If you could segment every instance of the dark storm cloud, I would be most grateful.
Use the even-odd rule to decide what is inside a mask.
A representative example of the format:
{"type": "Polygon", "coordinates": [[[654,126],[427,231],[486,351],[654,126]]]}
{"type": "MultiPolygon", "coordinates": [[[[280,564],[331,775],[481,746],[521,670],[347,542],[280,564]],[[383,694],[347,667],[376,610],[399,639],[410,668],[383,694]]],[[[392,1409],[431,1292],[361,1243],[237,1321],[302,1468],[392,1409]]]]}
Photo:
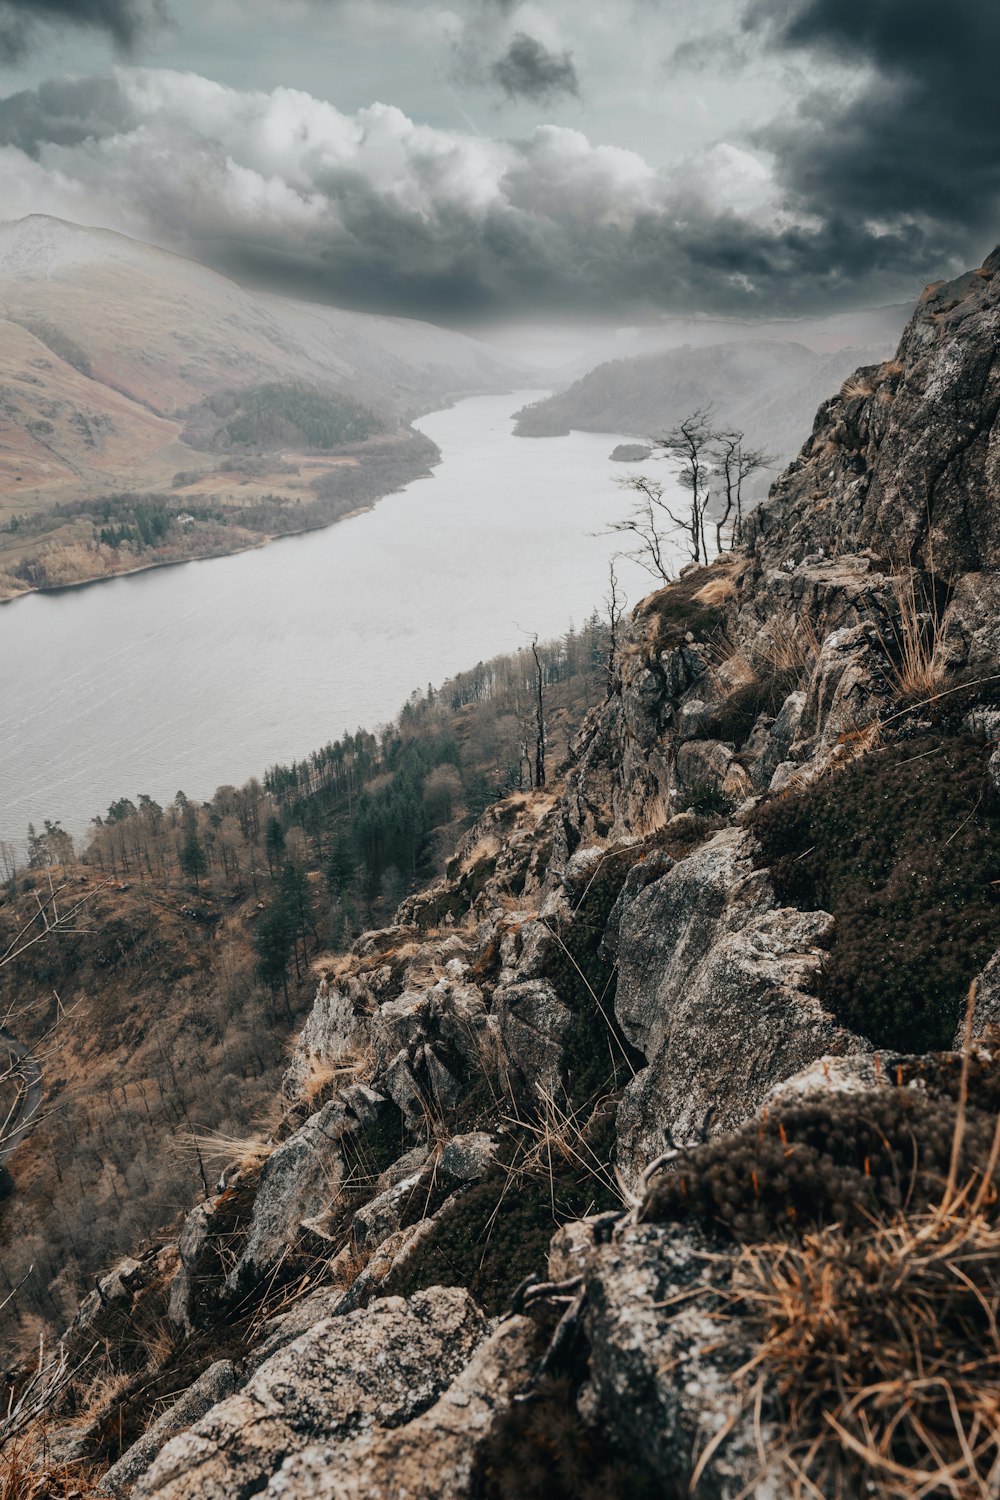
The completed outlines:
{"type": "Polygon", "coordinates": [[[745,28],[782,52],[863,68],[862,82],[844,97],[844,85],[807,92],[793,116],[776,121],[758,137],[777,154],[790,203],[828,219],[921,225],[936,239],[951,242],[956,251],[966,250],[974,236],[997,233],[1000,196],[1000,95],[997,64],[1000,57],[1000,7],[995,0],[955,0],[945,9],[930,0],[755,0],[745,15],[745,28]]]}
{"type": "Polygon", "coordinates": [[[517,32],[512,38],[506,52],[490,67],[490,77],[509,97],[547,102],[561,95],[579,96],[579,79],[569,50],[558,53],[550,50],[539,40],[523,32],[517,32]]]}
{"type": "MultiPolygon", "coordinates": [[[[595,144],[578,131],[545,124],[516,141],[420,124],[388,105],[346,113],[296,90],[240,91],[183,72],[119,69],[115,81],[56,82],[0,102],[0,142],[25,154],[6,166],[57,211],[68,181],[66,217],[83,194],[109,221],[188,251],[230,272],[296,294],[453,321],[503,313],[601,310],[631,317],[653,310],[699,310],[751,316],[911,298],[922,282],[975,262],[1000,232],[1000,122],[993,71],[1000,48],[1000,5],[957,0],[945,21],[923,0],[747,0],[734,42],[757,56],[790,60],[799,98],[755,135],[756,152],[735,138],[670,169],[657,170],[636,152],[595,144]]],[[[710,66],[722,47],[718,31],[703,38],[702,52],[675,53],[674,67],[710,66]]],[[[479,32],[480,79],[511,38],[479,32]]],[[[537,92],[547,81],[534,52],[516,86],[537,92]]],[[[506,0],[478,0],[481,16],[506,0]]]]}
{"type": "Polygon", "coordinates": [[[0,0],[0,61],[13,61],[23,55],[37,41],[39,23],[87,28],[105,33],[122,51],[129,51],[148,28],[165,17],[165,11],[161,0],[0,0]]]}
{"type": "Polygon", "coordinates": [[[13,145],[37,160],[44,145],[75,146],[89,139],[98,139],[128,126],[130,120],[129,111],[118,82],[113,78],[81,78],[42,83],[37,89],[22,91],[0,100],[0,145],[13,145]]]}

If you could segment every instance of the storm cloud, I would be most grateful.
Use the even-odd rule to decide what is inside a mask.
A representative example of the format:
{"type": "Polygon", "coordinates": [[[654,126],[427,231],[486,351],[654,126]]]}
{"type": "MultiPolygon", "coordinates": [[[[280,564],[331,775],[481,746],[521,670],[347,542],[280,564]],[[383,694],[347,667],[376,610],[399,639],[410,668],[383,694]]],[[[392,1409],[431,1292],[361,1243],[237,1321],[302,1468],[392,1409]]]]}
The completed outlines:
{"type": "Polygon", "coordinates": [[[161,0],[0,0],[0,61],[11,61],[22,56],[39,40],[41,24],[66,25],[103,32],[124,52],[131,51],[140,37],[166,17],[161,0]]]}
{"type": "MultiPolygon", "coordinates": [[[[53,81],[0,99],[0,160],[7,216],[41,209],[123,230],[185,251],[239,277],[297,295],[455,322],[524,313],[612,314],[629,320],[662,311],[700,311],[750,316],[911,299],[922,282],[960,269],[988,252],[1000,228],[1000,112],[995,111],[992,65],[1000,38],[1000,13],[980,0],[959,0],[946,24],[922,0],[734,0],[727,34],[716,11],[661,53],[673,71],[713,82],[711,60],[726,38],[727,69],[785,67],[791,83],[751,124],[665,161],[548,121],[513,135],[424,123],[389,103],[344,111],[303,89],[230,87],[189,72],[121,67],[108,77],[53,81]]],[[[565,5],[553,25],[536,44],[518,28],[529,9],[500,0],[476,0],[479,78],[501,59],[512,67],[505,91],[539,99],[554,88],[567,109],[578,88],[575,54],[562,46],[565,5]]]]}
{"type": "Polygon", "coordinates": [[[517,32],[512,38],[505,54],[491,65],[490,77],[510,98],[523,98],[546,103],[562,94],[579,95],[579,82],[571,54],[568,50],[558,53],[550,50],[540,41],[524,32],[517,32]]]}
{"type": "Polygon", "coordinates": [[[808,89],[793,112],[757,133],[757,142],[775,154],[790,206],[806,213],[866,224],[877,234],[888,222],[912,235],[927,234],[965,248],[973,233],[997,233],[1000,198],[1000,114],[996,65],[1000,52],[1000,7],[990,0],[957,0],[944,12],[929,0],[754,0],[743,19],[746,32],[760,35],[767,46],[820,65],[839,65],[845,70],[836,84],[808,89]]]}
{"type": "Polygon", "coordinates": [[[657,170],[635,152],[593,143],[579,131],[545,124],[520,141],[496,140],[422,126],[391,106],[375,105],[350,115],[301,91],[240,92],[189,74],[120,68],[114,78],[50,85],[0,102],[1,171],[16,184],[15,154],[32,163],[24,191],[57,212],[61,185],[71,184],[66,216],[73,217],[81,194],[100,221],[183,248],[233,273],[294,293],[455,321],[529,310],[643,312],[701,307],[733,313],[811,307],[840,291],[846,262],[869,291],[886,291],[902,266],[915,273],[928,246],[887,233],[874,238],[836,221],[812,228],[774,222],[769,174],[762,162],[738,147],[718,146],[680,172],[657,170]]]}

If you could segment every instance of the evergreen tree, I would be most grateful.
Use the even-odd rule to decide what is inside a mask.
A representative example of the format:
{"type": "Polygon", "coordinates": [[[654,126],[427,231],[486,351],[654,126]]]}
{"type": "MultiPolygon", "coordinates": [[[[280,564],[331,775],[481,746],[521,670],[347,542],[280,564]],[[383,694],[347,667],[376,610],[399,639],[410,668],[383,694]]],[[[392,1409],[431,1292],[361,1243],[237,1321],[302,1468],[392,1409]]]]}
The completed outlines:
{"type": "Polygon", "coordinates": [[[200,890],[200,878],[206,874],[208,867],[205,853],[198,835],[196,826],[191,822],[179,849],[179,861],[183,872],[195,881],[196,890],[200,890]]]}

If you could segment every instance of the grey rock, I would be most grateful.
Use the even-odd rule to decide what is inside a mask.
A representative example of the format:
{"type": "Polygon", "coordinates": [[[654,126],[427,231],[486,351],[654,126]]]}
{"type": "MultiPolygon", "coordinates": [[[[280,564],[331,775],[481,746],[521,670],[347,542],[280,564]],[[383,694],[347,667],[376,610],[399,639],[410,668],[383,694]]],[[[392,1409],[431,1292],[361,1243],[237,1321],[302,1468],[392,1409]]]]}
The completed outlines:
{"type": "MultiPolygon", "coordinates": [[[[987,1031],[997,1033],[1000,1029],[1000,950],[991,959],[977,979],[976,997],[972,1033],[974,1039],[982,1038],[987,1031]]],[[[963,1044],[965,1020],[964,1014],[957,1026],[954,1041],[955,1048],[960,1049],[963,1044]]]]}
{"type": "Polygon", "coordinates": [[[537,1358],[538,1335],[535,1325],[527,1318],[508,1319],[484,1342],[455,1381],[428,1410],[401,1427],[382,1427],[338,1445],[313,1445],[288,1459],[263,1493],[274,1500],[423,1500],[470,1500],[479,1457],[494,1432],[497,1419],[509,1409],[512,1396],[526,1384],[537,1358]]]}
{"type": "Polygon", "coordinates": [[[900,557],[912,558],[948,577],[1000,567],[1000,515],[994,501],[1000,487],[1000,444],[997,440],[1000,380],[996,349],[1000,334],[1000,254],[992,253],[982,270],[926,290],[903,335],[895,362],[863,372],[861,386],[847,385],[820,409],[813,431],[800,454],[747,523],[746,538],[759,561],[773,567],[821,549],[830,554],[870,547],[897,549],[900,557]]]}
{"type": "Polygon", "coordinates": [[[445,1146],[438,1161],[438,1170],[444,1177],[460,1182],[477,1182],[489,1172],[495,1159],[498,1143],[494,1137],[484,1132],[475,1132],[452,1137],[445,1146]]]}
{"type": "Polygon", "coordinates": [[[359,1248],[365,1249],[379,1245],[400,1227],[402,1213],[417,1193],[423,1191],[425,1197],[429,1195],[429,1182],[423,1186],[423,1172],[403,1179],[377,1196],[355,1212],[352,1223],[352,1234],[359,1248]]]}
{"type": "Polygon", "coordinates": [[[555,1279],[582,1274],[586,1293],[584,1324],[590,1348],[590,1388],[585,1397],[588,1417],[610,1427],[624,1450],[654,1471],[666,1494],[688,1494],[699,1458],[709,1444],[726,1432],[699,1481],[696,1493],[705,1500],[736,1500],[736,1496],[753,1496],[760,1500],[783,1500],[792,1493],[776,1459],[770,1464],[765,1454],[776,1449],[773,1418],[766,1401],[761,1414],[762,1457],[756,1440],[753,1403],[745,1399],[734,1376],[755,1350],[734,1319],[722,1339],[717,1318],[729,1280],[729,1261],[693,1227],[644,1225],[620,1230],[609,1245],[595,1245],[586,1220],[559,1231],[551,1246],[550,1273],[555,1279]]]}
{"type": "Polygon", "coordinates": [[[498,988],[493,998],[500,1025],[501,1040],[510,1063],[518,1070],[530,1089],[551,1093],[559,1083],[563,1038],[571,1020],[571,1012],[560,1000],[551,984],[544,980],[530,980],[520,983],[498,988]]]}
{"type": "Polygon", "coordinates": [[[304,1125],[273,1151],[262,1167],[247,1238],[240,1258],[227,1279],[227,1287],[236,1290],[247,1276],[257,1277],[273,1266],[292,1244],[303,1221],[315,1219],[325,1211],[334,1198],[344,1170],[340,1142],[345,1130],[353,1129],[353,1119],[335,1098],[307,1120],[304,1125]]]}
{"type": "Polygon", "coordinates": [[[353,1001],[344,989],[333,986],[324,978],[320,983],[309,1014],[299,1035],[282,1086],[285,1096],[298,1100],[314,1064],[335,1062],[362,1044],[367,1034],[367,1019],[356,1012],[353,1001]]]}
{"type": "Polygon", "coordinates": [[[170,1440],[134,1490],[138,1500],[240,1500],[262,1490],[288,1456],[314,1443],[335,1444],[366,1430],[403,1425],[428,1408],[453,1381],[485,1334],[484,1320],[464,1290],[433,1288],[410,1299],[387,1298],[366,1309],[322,1321],[263,1364],[244,1389],[215,1406],[187,1432],[170,1440]]]}
{"type": "Polygon", "coordinates": [[[145,1474],[168,1439],[188,1428],[216,1404],[234,1392],[240,1382],[236,1368],[229,1360],[221,1360],[211,1365],[147,1430],[141,1439],[130,1447],[101,1478],[101,1490],[111,1496],[127,1496],[141,1476],[145,1474]]]}
{"type": "Polygon", "coordinates": [[[731,1128],[753,1115],[774,1087],[818,1057],[868,1051],[867,1043],[836,1025],[810,993],[823,958],[821,944],[833,922],[827,914],[778,908],[766,872],[753,870],[749,836],[733,828],[723,832],[639,893],[621,915],[619,931],[619,980],[615,1011],[627,1037],[649,1061],[627,1087],[618,1111],[619,1166],[630,1183],[671,1138],[679,1142],[697,1138],[709,1116],[713,1132],[731,1128]]]}
{"type": "Polygon", "coordinates": [[[681,794],[704,788],[720,789],[730,767],[734,753],[732,747],[715,740],[693,740],[680,745],[677,751],[675,772],[677,786],[681,794]]]}

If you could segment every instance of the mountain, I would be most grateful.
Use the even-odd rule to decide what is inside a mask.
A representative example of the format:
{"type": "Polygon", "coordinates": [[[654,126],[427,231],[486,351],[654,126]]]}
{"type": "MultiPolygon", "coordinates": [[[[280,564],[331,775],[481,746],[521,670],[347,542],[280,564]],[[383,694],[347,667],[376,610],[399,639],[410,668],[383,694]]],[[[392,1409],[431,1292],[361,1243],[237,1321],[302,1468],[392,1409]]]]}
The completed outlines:
{"type": "Polygon", "coordinates": [[[820,401],[862,364],[873,364],[889,357],[895,345],[886,341],[819,354],[801,343],[747,338],[739,342],[684,347],[600,365],[564,390],[519,412],[515,431],[523,437],[559,436],[573,429],[595,432],[620,432],[647,439],[664,433],[699,407],[713,408],[721,425],[744,430],[748,445],[773,455],[775,468],[783,466],[794,455],[820,401]]]}
{"type": "Polygon", "coordinates": [[[370,501],[426,469],[435,451],[406,425],[413,417],[465,395],[511,388],[523,373],[481,343],[419,322],[364,315],[252,293],[195,262],[122,236],[38,215],[0,225],[0,576],[8,574],[7,592],[35,583],[71,581],[62,575],[89,564],[93,576],[165,557],[226,549],[286,528],[268,516],[253,517],[253,504],[299,506],[295,529],[333,519],[323,491],[338,490],[344,507],[370,501]],[[93,501],[122,494],[166,497],[170,526],[153,557],[139,558],[121,545],[115,528],[130,527],[129,545],[137,538],[134,511],[98,516],[115,545],[95,546],[93,501]],[[207,504],[214,515],[191,514],[207,504]]]}
{"type": "MultiPolygon", "coordinates": [[[[560,767],[491,801],[436,880],[406,895],[391,922],[317,964],[317,990],[263,1138],[248,1143],[169,1240],[115,1266],[81,1306],[59,1352],[8,1374],[9,1413],[44,1405],[23,1483],[151,1500],[258,1494],[290,1500],[510,1500],[694,1494],[710,1499],[993,1493],[1000,1452],[1000,1131],[1000,472],[1000,249],[976,272],[926,291],[892,360],[864,370],[822,404],[805,445],[748,524],[742,546],[658,589],[617,625],[603,693],[560,767]]],[[[330,750],[276,779],[271,854],[283,840],[330,846],[329,808],[356,791],[348,754],[330,750]]],[[[368,848],[407,829],[400,783],[387,779],[357,806],[368,848]]],[[[509,732],[528,754],[540,681],[529,672],[509,732]]],[[[423,794],[419,759],[409,758],[406,785],[423,794]]],[[[409,709],[433,725],[433,696],[409,709]]]]}
{"type": "Polygon", "coordinates": [[[744,320],[698,316],[671,315],[647,326],[617,329],[611,337],[597,337],[591,346],[553,369],[554,380],[561,387],[576,381],[602,363],[663,353],[684,347],[696,349],[711,346],[749,342],[797,343],[819,354],[835,353],[845,348],[888,345],[895,346],[909,317],[910,304],[894,304],[813,318],[744,320]]]}

